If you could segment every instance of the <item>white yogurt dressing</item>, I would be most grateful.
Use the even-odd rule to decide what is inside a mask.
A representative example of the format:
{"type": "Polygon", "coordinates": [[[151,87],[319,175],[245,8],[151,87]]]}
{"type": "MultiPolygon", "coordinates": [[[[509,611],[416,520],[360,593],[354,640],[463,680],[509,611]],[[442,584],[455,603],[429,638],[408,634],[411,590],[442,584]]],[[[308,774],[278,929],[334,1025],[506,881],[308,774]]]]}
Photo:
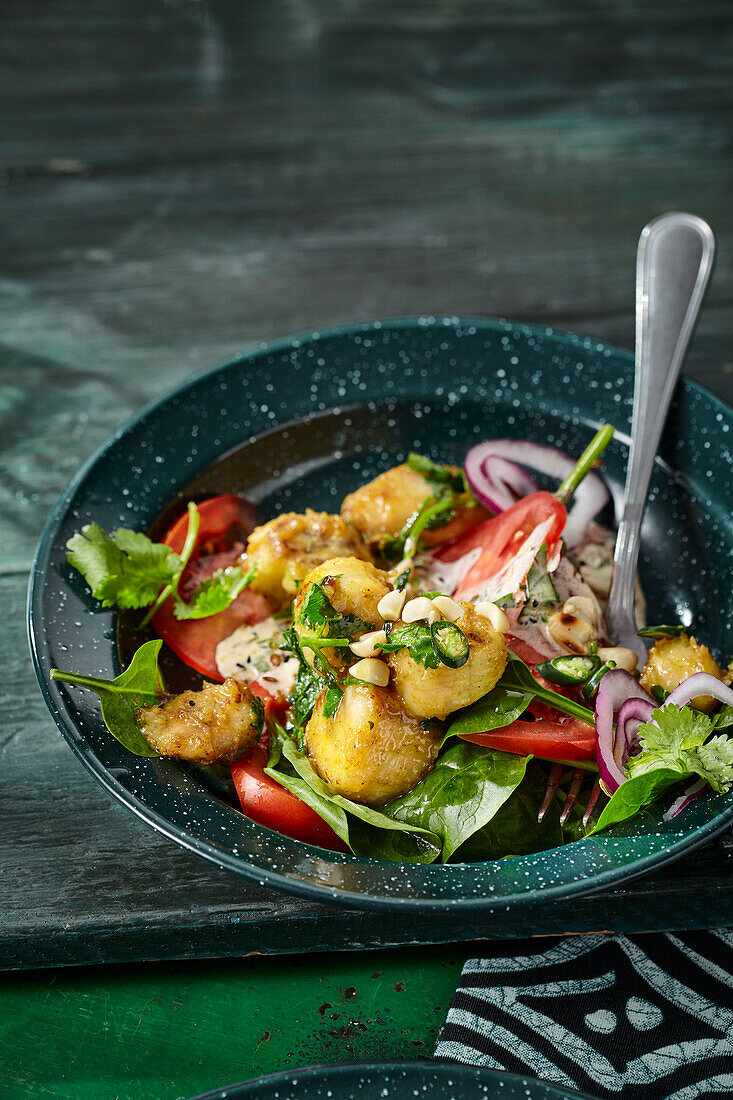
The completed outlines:
{"type": "Polygon", "coordinates": [[[288,695],[294,686],[298,670],[298,661],[292,654],[279,648],[283,629],[288,624],[270,617],[258,623],[241,626],[231,635],[219,643],[216,650],[216,663],[222,677],[232,677],[244,683],[260,682],[273,695],[288,695]]]}

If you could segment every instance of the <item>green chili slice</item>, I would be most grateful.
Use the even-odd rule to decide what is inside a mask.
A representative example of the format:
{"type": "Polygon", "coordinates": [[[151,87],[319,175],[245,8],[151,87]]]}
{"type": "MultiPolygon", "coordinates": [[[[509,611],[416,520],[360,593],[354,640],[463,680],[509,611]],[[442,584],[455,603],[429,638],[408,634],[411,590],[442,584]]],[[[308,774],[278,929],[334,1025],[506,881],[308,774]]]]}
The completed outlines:
{"type": "Polygon", "coordinates": [[[601,665],[588,680],[583,687],[583,693],[588,700],[594,699],[601,681],[605,674],[616,667],[616,661],[610,660],[601,665]]]}
{"type": "Polygon", "coordinates": [[[573,655],[569,656],[562,656],[536,665],[536,671],[550,682],[564,686],[582,685],[587,683],[595,672],[599,669],[601,662],[597,656],[573,655]]]}
{"type": "Polygon", "coordinates": [[[431,632],[434,648],[441,662],[449,668],[457,669],[467,662],[469,655],[469,644],[465,634],[455,623],[444,621],[437,621],[431,624],[431,632]]]}

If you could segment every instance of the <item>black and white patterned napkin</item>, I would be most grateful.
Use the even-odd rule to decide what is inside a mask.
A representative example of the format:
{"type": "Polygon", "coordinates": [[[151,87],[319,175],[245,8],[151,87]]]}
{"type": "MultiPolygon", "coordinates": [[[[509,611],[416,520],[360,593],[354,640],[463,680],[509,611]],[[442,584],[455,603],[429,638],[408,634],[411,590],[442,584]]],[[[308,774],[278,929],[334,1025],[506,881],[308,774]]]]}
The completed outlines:
{"type": "Polygon", "coordinates": [[[467,961],[434,1057],[526,1075],[602,1098],[622,1097],[626,1100],[690,1100],[703,1096],[733,1096],[733,931],[712,931],[677,934],[621,935],[580,935],[555,940],[537,939],[496,945],[491,957],[467,961]]]}

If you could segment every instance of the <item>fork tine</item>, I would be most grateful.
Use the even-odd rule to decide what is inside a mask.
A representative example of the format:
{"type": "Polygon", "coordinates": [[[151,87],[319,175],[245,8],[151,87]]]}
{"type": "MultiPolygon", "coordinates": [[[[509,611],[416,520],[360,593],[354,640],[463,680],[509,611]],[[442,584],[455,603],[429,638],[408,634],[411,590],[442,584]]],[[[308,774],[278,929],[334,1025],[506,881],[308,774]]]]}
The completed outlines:
{"type": "Polygon", "coordinates": [[[560,764],[553,764],[550,771],[547,787],[541,807],[538,816],[538,822],[542,822],[556,792],[565,767],[560,764]]]}
{"type": "Polygon", "coordinates": [[[560,825],[564,824],[575,802],[582,783],[585,776],[585,770],[579,768],[574,771],[571,785],[562,811],[560,817],[560,825]]]}
{"type": "Polygon", "coordinates": [[[594,784],[583,819],[583,825],[586,827],[599,796],[601,790],[600,783],[600,778],[597,778],[594,784]]]}

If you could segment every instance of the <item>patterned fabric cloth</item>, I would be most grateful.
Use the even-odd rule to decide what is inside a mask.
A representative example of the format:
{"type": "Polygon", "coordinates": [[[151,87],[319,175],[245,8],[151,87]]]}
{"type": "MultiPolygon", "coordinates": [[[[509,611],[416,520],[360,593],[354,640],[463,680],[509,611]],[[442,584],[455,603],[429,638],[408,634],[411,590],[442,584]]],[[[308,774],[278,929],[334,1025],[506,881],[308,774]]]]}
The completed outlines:
{"type": "Polygon", "coordinates": [[[519,944],[497,944],[493,957],[467,961],[434,1057],[531,1076],[601,1098],[622,1096],[624,1100],[691,1100],[698,1097],[733,1096],[733,931],[634,936],[581,935],[555,940],[536,939],[519,944]]]}

